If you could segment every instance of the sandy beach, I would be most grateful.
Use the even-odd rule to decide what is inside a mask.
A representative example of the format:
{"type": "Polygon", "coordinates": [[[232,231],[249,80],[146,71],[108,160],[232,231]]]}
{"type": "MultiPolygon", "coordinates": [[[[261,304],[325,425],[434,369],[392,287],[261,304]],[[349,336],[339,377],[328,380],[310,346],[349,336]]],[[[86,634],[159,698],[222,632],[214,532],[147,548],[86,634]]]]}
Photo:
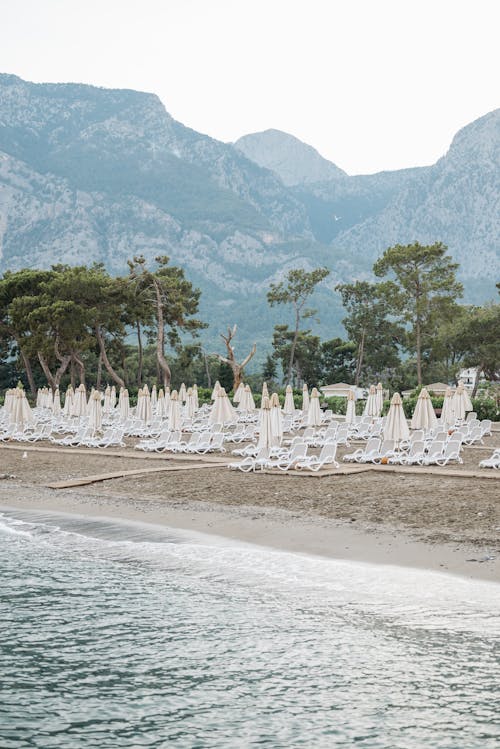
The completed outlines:
{"type": "MultiPolygon", "coordinates": [[[[199,469],[180,458],[146,458],[133,450],[109,452],[62,451],[54,447],[39,449],[21,445],[14,449],[1,445],[0,449],[1,471],[5,478],[0,483],[0,505],[144,522],[191,530],[291,551],[377,563],[419,567],[448,572],[468,577],[500,581],[500,481],[478,478],[410,473],[387,473],[371,471],[345,476],[305,477],[293,475],[245,474],[230,471],[224,463],[208,462],[199,469]],[[161,466],[180,469],[135,475],[58,490],[47,488],[50,483],[122,471],[155,469],[161,466]]],[[[496,432],[483,450],[467,449],[461,471],[471,470],[500,441],[496,432]]]]}

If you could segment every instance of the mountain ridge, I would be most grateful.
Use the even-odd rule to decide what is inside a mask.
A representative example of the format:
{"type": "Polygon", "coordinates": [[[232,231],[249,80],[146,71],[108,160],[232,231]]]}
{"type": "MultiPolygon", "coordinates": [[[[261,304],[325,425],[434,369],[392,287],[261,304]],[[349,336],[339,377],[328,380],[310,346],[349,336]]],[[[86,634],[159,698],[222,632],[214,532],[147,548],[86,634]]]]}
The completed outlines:
{"type": "Polygon", "coordinates": [[[322,176],[325,160],[313,148],[294,139],[293,146],[314,159],[311,169],[302,161],[291,165],[304,180],[287,186],[278,173],[251,160],[237,145],[223,143],[176,122],[155,94],[123,89],[108,89],[78,84],[32,84],[14,76],[0,75],[0,270],[31,265],[47,267],[56,262],[85,263],[102,260],[111,272],[125,273],[127,258],[140,253],[149,259],[167,253],[203,291],[200,315],[212,324],[204,339],[212,348],[225,324],[238,322],[241,347],[256,339],[261,347],[269,346],[273,324],[283,318],[283,311],[268,309],[265,290],[290,268],[326,265],[333,271],[315,299],[322,323],[314,328],[324,337],[339,334],[342,312],[338,295],[331,292],[337,282],[370,276],[373,259],[394,242],[442,240],[449,245],[451,254],[462,263],[469,298],[480,301],[495,294],[490,273],[499,266],[498,233],[499,109],[457,132],[448,152],[435,165],[375,174],[349,176],[332,164],[326,180],[310,181],[320,158],[322,176]]]}

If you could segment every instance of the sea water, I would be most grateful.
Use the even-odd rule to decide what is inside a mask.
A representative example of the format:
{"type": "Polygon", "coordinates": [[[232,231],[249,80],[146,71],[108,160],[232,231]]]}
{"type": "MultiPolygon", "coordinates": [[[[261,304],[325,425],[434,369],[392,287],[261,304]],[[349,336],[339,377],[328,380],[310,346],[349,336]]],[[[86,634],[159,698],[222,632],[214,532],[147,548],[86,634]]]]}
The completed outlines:
{"type": "Polygon", "coordinates": [[[75,749],[173,748],[310,747],[497,749],[500,744],[500,585],[413,569],[352,563],[283,552],[158,527],[5,509],[0,516],[0,749],[32,747],[75,749]]]}

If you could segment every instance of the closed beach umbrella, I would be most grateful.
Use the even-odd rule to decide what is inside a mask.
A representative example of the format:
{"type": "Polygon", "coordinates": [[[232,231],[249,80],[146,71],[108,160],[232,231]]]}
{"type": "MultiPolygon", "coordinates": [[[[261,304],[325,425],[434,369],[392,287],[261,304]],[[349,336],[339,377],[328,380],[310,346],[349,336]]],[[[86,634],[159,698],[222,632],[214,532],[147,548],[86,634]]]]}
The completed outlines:
{"type": "Polygon", "coordinates": [[[208,421],[213,424],[217,423],[222,424],[229,423],[237,421],[237,415],[223,387],[220,387],[208,421]]]}
{"type": "Polygon", "coordinates": [[[291,385],[287,385],[285,392],[285,399],[283,411],[286,414],[293,414],[295,410],[295,405],[293,397],[293,391],[291,385]]]}
{"type": "Polygon", "coordinates": [[[233,403],[238,404],[239,404],[243,395],[245,388],[244,382],[240,382],[233,397],[233,403]]]}
{"type": "Polygon", "coordinates": [[[170,398],[169,415],[169,431],[176,431],[181,429],[182,421],[178,392],[175,389],[171,394],[170,398]]]}
{"type": "Polygon", "coordinates": [[[464,387],[463,391],[464,395],[463,394],[465,405],[465,412],[469,412],[474,410],[469,394],[466,388],[464,387]]]}
{"type": "Polygon", "coordinates": [[[307,422],[308,426],[320,426],[322,420],[322,416],[319,401],[319,394],[318,390],[314,387],[311,392],[309,407],[307,414],[307,422]]]}
{"type": "Polygon", "coordinates": [[[53,394],[51,388],[47,389],[46,402],[46,408],[49,410],[53,410],[53,394]]]}
{"type": "Polygon", "coordinates": [[[72,410],[71,415],[79,418],[86,414],[86,392],[85,387],[82,382],[77,389],[74,395],[72,402],[72,410]]]}
{"type": "Polygon", "coordinates": [[[121,422],[125,422],[130,416],[130,409],[129,394],[127,388],[121,388],[119,395],[119,402],[118,406],[119,410],[119,417],[121,422]]]}
{"type": "Polygon", "coordinates": [[[243,393],[241,397],[238,410],[245,413],[251,412],[255,410],[255,404],[252,392],[250,386],[246,385],[244,389],[243,393]]]}
{"type": "Polygon", "coordinates": [[[409,439],[410,433],[404,412],[401,397],[399,393],[394,393],[391,402],[384,429],[383,436],[384,440],[392,440],[396,445],[403,440],[409,439]]]}
{"type": "Polygon", "coordinates": [[[310,400],[307,383],[303,385],[302,396],[302,411],[304,415],[307,414],[310,404],[310,400]]]}
{"type": "Polygon", "coordinates": [[[452,388],[448,387],[445,392],[442,409],[441,416],[441,421],[443,425],[447,428],[455,424],[455,417],[453,409],[453,393],[452,388]]]}
{"type": "Polygon", "coordinates": [[[101,394],[98,390],[93,390],[91,396],[90,400],[89,419],[89,425],[92,429],[93,433],[100,431],[102,427],[102,415],[101,394]]]}
{"type": "Polygon", "coordinates": [[[185,410],[185,414],[191,419],[193,418],[195,411],[193,393],[192,388],[188,388],[186,395],[185,410]]]}
{"type": "Polygon", "coordinates": [[[171,397],[170,388],[166,386],[164,395],[165,401],[165,405],[166,415],[168,416],[170,412],[170,405],[171,397]]]}
{"type": "Polygon", "coordinates": [[[182,382],[178,393],[180,403],[185,403],[186,401],[187,395],[186,386],[184,382],[182,382]]]}
{"type": "Polygon", "coordinates": [[[116,387],[113,385],[111,388],[111,393],[110,397],[111,409],[114,410],[116,406],[116,400],[117,402],[116,393],[116,387]]]}
{"type": "Polygon", "coordinates": [[[37,391],[36,402],[36,407],[38,408],[42,408],[43,394],[43,390],[39,387],[37,391]]]}
{"type": "Polygon", "coordinates": [[[273,438],[271,420],[271,416],[270,401],[269,397],[265,396],[262,399],[260,412],[259,437],[257,444],[257,449],[265,448],[269,448],[273,446],[273,438]]]}
{"type": "Polygon", "coordinates": [[[196,383],[192,386],[193,393],[193,397],[195,410],[196,412],[199,408],[199,404],[198,387],[196,383]]]}
{"type": "Polygon", "coordinates": [[[108,415],[111,411],[111,389],[109,385],[107,385],[107,386],[104,393],[104,397],[103,412],[108,415]]]}
{"type": "Polygon", "coordinates": [[[154,384],[151,391],[151,406],[153,410],[156,410],[158,398],[157,389],[156,384],[154,384]]]}
{"type": "Polygon", "coordinates": [[[53,414],[58,417],[60,415],[61,411],[60,392],[58,388],[57,388],[54,394],[53,401],[53,414]]]}
{"type": "Polygon", "coordinates": [[[74,392],[73,388],[70,384],[66,391],[64,401],[63,414],[67,417],[72,415],[73,407],[74,392]]]}
{"type": "Polygon", "coordinates": [[[158,391],[157,402],[157,406],[156,410],[157,416],[163,419],[168,416],[168,412],[166,408],[164,392],[162,388],[158,391]]]}
{"type": "Polygon", "coordinates": [[[15,389],[7,389],[5,394],[4,405],[5,411],[10,415],[12,414],[15,403],[14,404],[15,393],[15,389]]]}
{"type": "Polygon", "coordinates": [[[283,437],[283,418],[278,395],[277,393],[273,393],[270,400],[270,416],[271,426],[273,445],[276,446],[280,445],[283,437]]]}
{"type": "Polygon", "coordinates": [[[437,418],[429,395],[427,390],[424,387],[419,394],[411,422],[411,429],[422,429],[426,431],[433,429],[437,426],[437,418]]]}
{"type": "Polygon", "coordinates": [[[377,401],[376,399],[377,407],[377,415],[380,416],[382,412],[383,406],[383,387],[381,382],[380,381],[377,385],[376,390],[376,395],[377,401]]]}
{"type": "Polygon", "coordinates": [[[368,416],[374,418],[378,417],[381,414],[378,408],[377,397],[377,392],[375,386],[371,385],[369,390],[369,394],[367,399],[363,413],[364,416],[368,416]]]}
{"type": "Polygon", "coordinates": [[[268,389],[267,382],[264,381],[262,386],[261,399],[265,397],[269,398],[269,394],[268,389]]]}
{"type": "Polygon", "coordinates": [[[22,393],[20,389],[16,388],[13,402],[10,415],[10,422],[14,424],[16,431],[23,431],[25,425],[22,404],[22,393]]]}
{"type": "Polygon", "coordinates": [[[214,401],[215,401],[216,398],[221,386],[220,387],[220,382],[217,380],[214,385],[211,396],[211,400],[214,401]]]}
{"type": "Polygon", "coordinates": [[[466,416],[466,400],[464,386],[460,383],[457,388],[454,394],[452,402],[452,407],[454,415],[456,420],[464,420],[466,416]]]}
{"type": "Polygon", "coordinates": [[[345,421],[348,425],[354,423],[356,414],[356,401],[355,394],[353,390],[349,390],[347,396],[346,417],[345,421]]]}

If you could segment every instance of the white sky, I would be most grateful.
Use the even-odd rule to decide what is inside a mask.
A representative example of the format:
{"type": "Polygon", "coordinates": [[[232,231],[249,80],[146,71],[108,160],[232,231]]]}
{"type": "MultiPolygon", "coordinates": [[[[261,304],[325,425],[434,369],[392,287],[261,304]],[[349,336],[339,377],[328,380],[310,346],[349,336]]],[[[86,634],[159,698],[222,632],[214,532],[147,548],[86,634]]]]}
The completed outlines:
{"type": "Polygon", "coordinates": [[[229,142],[244,134],[274,127],[295,134],[351,174],[433,163],[446,151],[456,130],[500,105],[499,56],[500,0],[0,0],[0,72],[14,73],[31,81],[70,81],[156,92],[174,117],[194,129],[229,142]]]}

